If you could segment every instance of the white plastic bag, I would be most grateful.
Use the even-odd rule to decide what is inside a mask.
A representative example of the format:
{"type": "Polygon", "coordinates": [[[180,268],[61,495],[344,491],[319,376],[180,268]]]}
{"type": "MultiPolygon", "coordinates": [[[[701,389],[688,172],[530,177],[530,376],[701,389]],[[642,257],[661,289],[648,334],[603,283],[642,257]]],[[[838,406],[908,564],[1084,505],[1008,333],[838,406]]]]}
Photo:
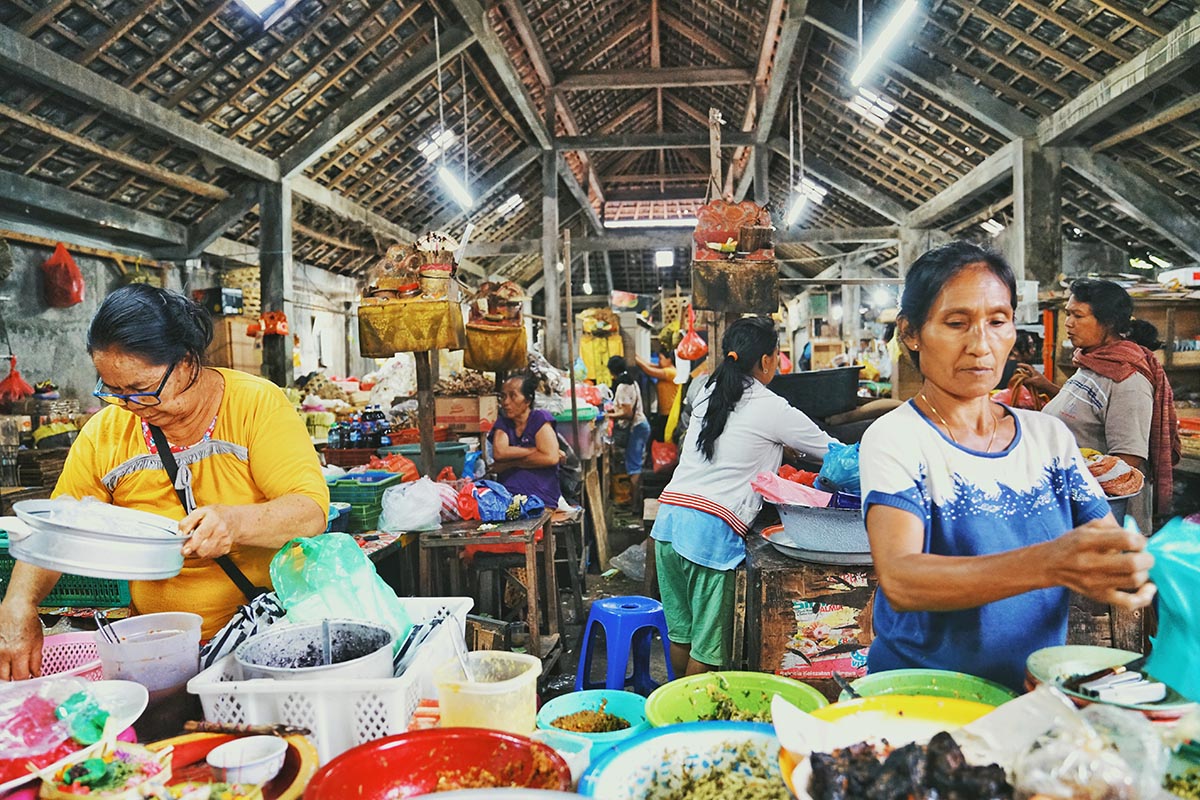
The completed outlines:
{"type": "Polygon", "coordinates": [[[432,530],[441,527],[442,497],[441,492],[435,483],[426,476],[414,482],[397,485],[386,490],[382,499],[382,514],[379,521],[379,529],[390,532],[432,530]]]}

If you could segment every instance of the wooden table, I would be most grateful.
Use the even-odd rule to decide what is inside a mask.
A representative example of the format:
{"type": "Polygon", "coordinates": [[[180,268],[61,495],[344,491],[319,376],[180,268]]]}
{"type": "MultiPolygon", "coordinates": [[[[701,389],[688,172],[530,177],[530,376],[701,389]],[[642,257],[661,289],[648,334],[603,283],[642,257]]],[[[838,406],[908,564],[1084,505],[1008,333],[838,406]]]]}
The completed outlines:
{"type": "Polygon", "coordinates": [[[482,523],[476,520],[449,523],[436,530],[418,532],[419,558],[419,589],[423,596],[433,596],[432,555],[431,550],[435,548],[460,548],[470,545],[523,544],[528,584],[526,588],[530,651],[542,658],[552,650],[559,636],[558,587],[554,564],[555,540],[550,511],[546,510],[538,518],[494,523],[482,523]],[[543,651],[539,621],[540,607],[537,576],[537,531],[543,530],[542,546],[546,583],[547,623],[551,637],[543,651]]]}

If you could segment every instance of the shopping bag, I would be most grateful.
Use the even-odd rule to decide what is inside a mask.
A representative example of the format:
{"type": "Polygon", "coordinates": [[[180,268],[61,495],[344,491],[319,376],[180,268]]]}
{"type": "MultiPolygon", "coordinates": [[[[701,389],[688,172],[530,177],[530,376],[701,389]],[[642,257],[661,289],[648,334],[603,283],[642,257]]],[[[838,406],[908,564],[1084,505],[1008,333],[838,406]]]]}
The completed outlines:
{"type": "Polygon", "coordinates": [[[396,636],[397,649],[407,638],[413,623],[396,594],[380,577],[373,564],[351,535],[339,533],[330,533],[308,538],[293,539],[276,554],[270,564],[271,579],[289,622],[298,624],[331,619],[371,620],[387,626],[396,636]]]}
{"type": "Polygon", "coordinates": [[[411,483],[403,483],[386,489],[382,498],[382,512],[379,522],[379,529],[390,532],[434,530],[441,527],[442,503],[442,495],[436,483],[427,477],[423,477],[411,483]]]}
{"type": "Polygon", "coordinates": [[[41,266],[44,282],[44,296],[48,306],[58,308],[66,308],[82,302],[84,297],[84,281],[81,271],[63,244],[58,242],[52,255],[41,266]]]}
{"type": "Polygon", "coordinates": [[[837,491],[850,494],[858,494],[860,490],[859,457],[859,443],[848,445],[837,442],[830,442],[818,477],[817,488],[832,492],[837,491]]]}
{"type": "Polygon", "coordinates": [[[993,399],[1010,407],[1040,411],[1047,401],[1046,397],[1034,391],[1024,384],[1025,376],[1017,373],[1010,380],[1006,388],[994,393],[993,399]]]}
{"type": "Polygon", "coordinates": [[[694,325],[695,313],[694,307],[689,304],[688,313],[688,328],[676,350],[678,358],[690,361],[696,361],[705,358],[708,352],[708,346],[704,339],[697,332],[694,325]]]}
{"type": "Polygon", "coordinates": [[[1200,618],[1200,522],[1188,521],[1194,518],[1173,518],[1148,540],[1147,551],[1154,556],[1155,562],[1149,573],[1150,580],[1157,586],[1158,627],[1156,636],[1151,636],[1152,648],[1146,671],[1192,701],[1200,702],[1200,674],[1195,667],[1195,657],[1200,651],[1200,630],[1194,622],[1200,618]]]}

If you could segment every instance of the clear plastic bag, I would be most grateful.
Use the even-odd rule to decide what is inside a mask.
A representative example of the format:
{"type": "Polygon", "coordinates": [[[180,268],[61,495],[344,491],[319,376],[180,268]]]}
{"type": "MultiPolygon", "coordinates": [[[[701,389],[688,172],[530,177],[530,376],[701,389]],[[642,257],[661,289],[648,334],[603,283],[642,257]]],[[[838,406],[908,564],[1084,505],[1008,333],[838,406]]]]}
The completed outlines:
{"type": "Polygon", "coordinates": [[[442,494],[436,484],[427,477],[423,477],[416,481],[395,486],[386,490],[382,499],[382,513],[379,523],[380,530],[391,531],[420,531],[437,529],[441,526],[442,494]]]}
{"type": "Polygon", "coordinates": [[[13,759],[37,756],[54,749],[72,736],[70,715],[61,716],[57,713],[60,703],[87,688],[83,680],[63,679],[50,683],[42,683],[29,686],[16,686],[0,692],[0,758],[13,759]]]}
{"type": "MultiPolygon", "coordinates": [[[[1013,781],[1018,798],[1028,798],[1037,796],[1046,800],[1139,800],[1142,777],[1137,768],[1126,760],[1118,746],[1103,734],[1108,728],[1106,724],[1092,725],[1084,715],[1072,715],[1042,734],[1016,760],[1013,781]]],[[[1118,714],[1135,712],[1122,712],[1111,708],[1118,714]]],[[[1130,753],[1138,747],[1130,746],[1130,753]]]]}
{"type": "Polygon", "coordinates": [[[276,593],[287,612],[287,621],[297,624],[336,618],[374,621],[388,626],[397,636],[397,648],[407,639],[412,623],[399,598],[377,573],[374,565],[352,537],[346,534],[332,533],[309,538],[294,539],[282,548],[271,561],[270,574],[276,593]]]}

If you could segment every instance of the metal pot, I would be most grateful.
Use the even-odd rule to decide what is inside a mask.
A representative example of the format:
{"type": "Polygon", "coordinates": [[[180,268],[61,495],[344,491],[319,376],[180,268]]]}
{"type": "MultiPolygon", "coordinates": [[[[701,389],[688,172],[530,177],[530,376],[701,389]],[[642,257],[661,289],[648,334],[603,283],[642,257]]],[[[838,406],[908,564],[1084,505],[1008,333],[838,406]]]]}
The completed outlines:
{"type": "Polygon", "coordinates": [[[183,567],[182,546],[188,537],[179,535],[177,521],[150,513],[102,504],[104,519],[97,519],[94,526],[55,522],[55,515],[69,507],[61,500],[27,500],[14,503],[15,517],[0,517],[0,526],[9,533],[9,552],[15,559],[55,571],[84,576],[121,580],[157,580],[175,577],[183,567]]]}
{"type": "Polygon", "coordinates": [[[328,628],[331,663],[323,663],[324,626],[321,622],[293,625],[276,625],[263,633],[253,636],[237,647],[233,655],[242,672],[244,679],[269,678],[280,680],[345,679],[380,679],[393,677],[393,645],[396,637],[389,629],[381,625],[358,620],[328,620],[328,628]]]}

